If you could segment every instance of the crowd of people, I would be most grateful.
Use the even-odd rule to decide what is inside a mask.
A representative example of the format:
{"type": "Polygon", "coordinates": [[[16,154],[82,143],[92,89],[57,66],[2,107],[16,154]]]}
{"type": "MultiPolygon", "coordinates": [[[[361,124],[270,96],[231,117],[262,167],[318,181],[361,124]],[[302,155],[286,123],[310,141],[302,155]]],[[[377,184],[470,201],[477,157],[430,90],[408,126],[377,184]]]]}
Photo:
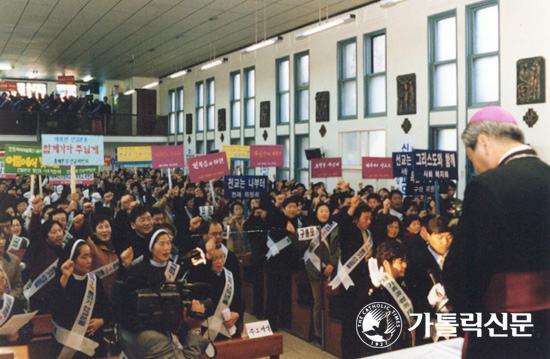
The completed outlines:
{"type": "MultiPolygon", "coordinates": [[[[32,310],[51,314],[55,340],[51,354],[53,358],[105,357],[103,330],[115,324],[120,349],[130,358],[200,358],[210,341],[240,337],[243,329],[244,299],[242,295],[243,279],[253,284],[253,315],[267,319],[275,332],[291,326],[291,285],[293,272],[304,271],[310,280],[313,303],[313,340],[322,337],[321,313],[324,284],[339,290],[338,307],[342,324],[342,357],[356,358],[438,341],[441,335],[435,322],[421,324],[413,314],[437,318],[446,313],[477,315],[481,337],[456,325],[454,335],[465,336],[464,355],[468,358],[514,358],[526,352],[530,358],[548,358],[550,325],[549,256],[550,170],[524,142],[523,136],[511,114],[494,106],[480,111],[472,118],[463,136],[467,154],[479,175],[467,187],[463,205],[456,197],[456,185],[450,181],[442,198],[405,196],[398,190],[378,189],[360,184],[356,187],[341,179],[331,191],[322,182],[306,184],[275,178],[269,182],[268,196],[242,201],[225,199],[223,179],[193,184],[181,169],[171,172],[171,180],[155,169],[104,171],[96,176],[95,185],[79,186],[72,194],[67,187],[41,183],[42,195],[30,192],[29,177],[0,181],[0,292],[3,317],[25,310],[24,298],[32,310]],[[193,288],[193,297],[171,309],[155,307],[158,316],[147,315],[147,298],[159,296],[184,283],[193,288]],[[498,323],[494,315],[505,312],[526,316],[531,322],[523,321],[519,338],[493,337],[498,323]],[[244,279],[239,261],[249,255],[249,266],[244,279]]],[[[0,339],[6,344],[24,344],[33,334],[28,325],[0,339]]]]}
{"type": "MultiPolygon", "coordinates": [[[[440,199],[444,214],[436,218],[434,198],[404,198],[399,190],[375,189],[371,186],[353,188],[342,180],[333,191],[328,191],[323,183],[302,184],[273,178],[267,198],[228,201],[223,195],[223,180],[193,184],[181,170],[172,172],[173,189],[159,170],[138,169],[137,173],[123,168],[117,171],[104,171],[96,176],[96,184],[76,187],[76,193],[69,193],[69,186],[42,184],[43,196],[29,194],[30,178],[22,176],[0,182],[0,192],[3,256],[0,261],[9,284],[11,296],[28,298],[31,310],[51,314],[55,326],[70,331],[81,310],[82,301],[91,282],[95,284],[95,301],[87,327],[80,328],[82,335],[99,345],[85,354],[106,355],[101,338],[103,328],[118,322],[122,349],[132,359],[149,350],[158,351],[158,346],[150,347],[150,342],[165,338],[163,351],[172,351],[172,340],[165,333],[195,326],[200,332],[200,337],[215,340],[240,336],[243,328],[244,302],[241,291],[243,281],[239,261],[244,256],[250,256],[250,266],[244,274],[254,287],[253,312],[256,317],[268,319],[274,331],[291,327],[290,293],[292,273],[305,270],[310,280],[313,298],[313,339],[321,340],[321,292],[323,283],[336,277],[337,270],[362,246],[365,232],[373,244],[366,258],[377,258],[377,252],[387,253],[378,258],[381,267],[396,260],[388,251],[401,253],[404,264],[419,255],[430,255],[427,248],[430,230],[430,220],[443,223],[437,231],[447,231],[449,220],[455,217],[455,185],[450,183],[448,192],[440,199]],[[184,279],[190,283],[207,283],[211,286],[208,296],[214,305],[206,322],[188,317],[181,327],[169,329],[142,322],[136,316],[137,308],[130,298],[135,291],[167,280],[167,268],[171,268],[170,282],[184,279]],[[177,264],[176,256],[183,257],[200,247],[206,263],[185,271],[177,264]],[[314,226],[320,235],[313,242],[298,241],[297,229],[314,226]],[[214,206],[213,214],[200,216],[201,207],[214,206]],[[117,287],[116,280],[122,280],[128,285],[117,287]],[[90,279],[89,273],[95,273],[96,281],[90,279]],[[33,284],[24,290],[24,282],[33,284]],[[377,251],[384,242],[384,252],[377,251]],[[264,307],[264,291],[268,300],[264,307]]],[[[355,318],[365,304],[384,294],[379,287],[375,294],[368,289],[376,288],[368,278],[367,261],[349,274],[356,285],[342,290],[342,308],[355,318]]],[[[365,346],[354,342],[355,335],[344,334],[345,357],[360,356],[365,346]]],[[[426,299],[430,288],[421,284],[413,301],[415,306],[430,307],[426,299]]],[[[62,335],[52,350],[54,356],[64,350],[62,335]]],[[[394,348],[413,345],[409,337],[399,342],[394,348]]],[[[355,331],[353,322],[349,327],[344,315],[343,331],[355,331]]],[[[443,256],[449,246],[437,249],[443,256]]],[[[394,278],[401,282],[405,270],[394,278]]],[[[180,331],[178,337],[192,337],[180,331]]],[[[414,274],[422,278],[421,268],[414,274]]],[[[200,339],[196,345],[205,345],[200,339]]]]}
{"type": "Polygon", "coordinates": [[[104,97],[102,102],[98,99],[91,96],[76,97],[72,96],[62,97],[58,94],[53,93],[43,96],[39,93],[33,93],[30,97],[21,95],[18,93],[3,92],[0,101],[0,115],[4,119],[10,116],[16,120],[21,129],[31,133],[36,132],[37,115],[41,117],[42,123],[46,123],[50,119],[56,122],[58,128],[66,129],[66,133],[88,133],[103,134],[103,126],[104,120],[109,121],[111,114],[111,108],[108,102],[108,98],[104,97]]]}

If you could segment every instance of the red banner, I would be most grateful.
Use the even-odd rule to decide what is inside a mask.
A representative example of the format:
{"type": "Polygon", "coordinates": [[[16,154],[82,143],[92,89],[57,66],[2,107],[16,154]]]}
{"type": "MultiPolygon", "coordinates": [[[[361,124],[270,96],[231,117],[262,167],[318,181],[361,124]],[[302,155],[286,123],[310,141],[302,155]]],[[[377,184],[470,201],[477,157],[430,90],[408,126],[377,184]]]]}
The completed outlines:
{"type": "Polygon", "coordinates": [[[330,177],[342,177],[342,158],[315,158],[311,160],[311,178],[330,177]]]}
{"type": "Polygon", "coordinates": [[[250,145],[250,167],[284,167],[283,152],[283,145],[250,145]]]}
{"type": "Polygon", "coordinates": [[[111,162],[112,158],[110,155],[104,155],[104,166],[111,166],[111,162]]]}
{"type": "Polygon", "coordinates": [[[218,152],[210,154],[187,159],[188,168],[191,182],[193,183],[215,179],[222,177],[229,174],[229,170],[227,160],[226,152],[218,152]]]}
{"type": "Polygon", "coordinates": [[[73,76],[58,76],[58,84],[70,85],[74,85],[75,83],[75,77],[73,76]]]}
{"type": "Polygon", "coordinates": [[[151,146],[152,154],[152,164],[153,168],[157,169],[168,168],[181,168],[185,167],[185,162],[183,144],[178,146],[151,146]]]}
{"type": "Polygon", "coordinates": [[[0,82],[0,91],[17,91],[17,83],[15,82],[0,82]]]}
{"type": "Polygon", "coordinates": [[[392,158],[380,157],[362,157],[362,178],[367,179],[393,179],[392,158]]]}

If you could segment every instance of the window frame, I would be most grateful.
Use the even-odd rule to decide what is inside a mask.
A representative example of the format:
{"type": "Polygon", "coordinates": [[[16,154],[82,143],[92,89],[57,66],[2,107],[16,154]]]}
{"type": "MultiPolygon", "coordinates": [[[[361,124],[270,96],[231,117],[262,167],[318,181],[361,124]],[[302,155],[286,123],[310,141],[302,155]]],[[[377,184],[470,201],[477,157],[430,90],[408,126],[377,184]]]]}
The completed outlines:
{"type": "Polygon", "coordinates": [[[308,50],[297,53],[294,54],[294,123],[308,123],[310,120],[310,73],[311,75],[310,67],[310,63],[309,50],[308,50]],[[302,86],[302,85],[298,83],[300,76],[300,67],[299,65],[301,57],[302,58],[306,56],[308,57],[308,81],[306,86],[302,86]],[[301,97],[300,95],[302,91],[308,91],[308,99],[307,120],[301,120],[300,117],[301,97]]]}
{"type": "MultiPolygon", "coordinates": [[[[282,167],[278,167],[276,168],[276,172],[277,180],[281,180],[282,178],[282,172],[284,171],[288,171],[288,179],[289,181],[292,177],[292,173],[291,166],[292,168],[291,157],[291,152],[292,144],[290,140],[290,135],[283,135],[279,136],[276,136],[276,143],[279,145],[283,145],[284,147],[284,141],[288,139],[289,144],[288,153],[288,167],[284,167],[284,158],[283,161],[283,165],[282,167]]],[[[284,149],[283,151],[283,157],[284,155],[284,149]]]]}
{"type": "Polygon", "coordinates": [[[364,55],[364,118],[387,116],[387,102],[388,98],[387,93],[387,39],[386,28],[371,32],[363,35],[364,55]],[[385,106],[385,110],[382,112],[369,112],[369,82],[370,78],[376,77],[384,75],[385,89],[384,98],[385,106]],[[385,64],[384,68],[386,70],[382,72],[371,72],[372,64],[372,39],[380,35],[384,35],[384,41],[385,50],[384,57],[385,64]]]}
{"type": "Polygon", "coordinates": [[[429,41],[428,45],[429,57],[429,84],[430,88],[429,91],[430,111],[443,111],[456,110],[458,105],[458,60],[457,62],[458,52],[458,47],[456,50],[454,59],[440,61],[436,61],[437,49],[436,50],[437,36],[437,23],[439,21],[454,17],[455,19],[455,36],[457,47],[458,45],[458,40],[457,35],[458,35],[456,10],[455,9],[433,15],[428,18],[428,33],[429,41]],[[455,63],[456,92],[457,98],[455,98],[456,104],[453,106],[436,106],[435,103],[435,70],[437,66],[452,64],[455,63]]]}
{"type": "Polygon", "coordinates": [[[176,104],[177,100],[176,95],[176,89],[170,89],[168,92],[168,134],[171,135],[175,135],[177,132],[177,119],[176,104]],[[173,127],[173,132],[172,130],[173,127]]]}
{"type": "Polygon", "coordinates": [[[467,108],[478,108],[485,107],[489,105],[500,105],[501,89],[501,79],[500,73],[501,69],[500,56],[500,8],[498,0],[488,0],[466,6],[466,22],[467,26],[466,45],[466,50],[467,90],[467,108]],[[474,76],[473,65],[474,61],[486,57],[492,57],[496,55],[499,66],[498,76],[499,80],[498,98],[496,101],[482,102],[475,102],[474,95],[474,76]],[[478,11],[493,6],[497,6],[498,19],[498,27],[497,31],[498,35],[498,49],[499,50],[480,54],[474,54],[475,42],[475,13],[478,11]]]}
{"type": "Polygon", "coordinates": [[[196,122],[195,126],[197,133],[205,131],[205,99],[204,93],[205,89],[205,84],[204,79],[195,83],[195,118],[196,122]],[[199,110],[202,109],[202,115],[203,113],[202,119],[199,119],[199,110]],[[199,99],[202,94],[202,104],[201,106],[199,99]],[[202,129],[201,127],[202,124],[202,129]]]}
{"type": "Polygon", "coordinates": [[[291,110],[290,112],[291,106],[290,102],[291,96],[291,82],[290,75],[291,77],[290,66],[290,56],[287,56],[276,59],[276,117],[276,121],[277,125],[289,125],[291,121],[291,110]],[[286,61],[288,61],[289,71],[289,80],[288,78],[289,89],[285,91],[280,91],[280,77],[279,75],[280,71],[279,69],[281,64],[286,61]],[[282,96],[288,94],[288,122],[281,122],[281,100],[282,96]]]}
{"type": "Polygon", "coordinates": [[[184,88],[185,87],[181,86],[177,88],[176,89],[176,114],[175,118],[176,124],[175,129],[177,134],[183,134],[184,132],[185,123],[184,112],[184,103],[185,97],[184,88]],[[180,121],[181,118],[181,123],[180,121]]]}
{"type": "Polygon", "coordinates": [[[310,182],[310,170],[309,166],[310,164],[306,159],[306,167],[299,167],[301,154],[309,147],[310,142],[309,134],[300,134],[295,136],[295,147],[294,156],[295,154],[294,163],[294,176],[293,176],[296,180],[296,182],[300,182],[300,177],[301,179],[300,172],[307,172],[307,181],[304,183],[306,184],[310,182]],[[307,137],[308,145],[306,148],[302,148],[301,144],[301,140],[307,137]]]}
{"type": "Polygon", "coordinates": [[[216,128],[216,112],[215,101],[216,97],[215,92],[215,78],[213,77],[205,80],[205,116],[206,132],[214,132],[216,128]],[[212,117],[213,115],[212,122],[212,128],[209,127],[210,122],[209,121],[210,108],[213,108],[212,117]],[[209,86],[213,86],[214,98],[210,103],[210,90],[209,86]]]}
{"type": "Polygon", "coordinates": [[[358,115],[357,106],[358,93],[357,78],[357,37],[353,37],[343,40],[339,41],[337,44],[337,73],[338,95],[338,120],[356,120],[358,115]],[[343,97],[343,88],[344,84],[351,81],[355,82],[356,101],[355,108],[355,114],[346,116],[342,115],[343,105],[342,99],[343,97]],[[356,70],[355,77],[347,78],[343,78],[344,70],[343,64],[345,60],[343,51],[344,47],[352,43],[355,43],[355,48],[356,70]]]}
{"type": "Polygon", "coordinates": [[[242,109],[241,102],[242,94],[241,96],[242,90],[242,78],[240,69],[230,73],[230,129],[240,129],[242,125],[242,109]],[[238,121],[238,125],[236,127],[234,121],[235,117],[234,110],[234,106],[237,102],[240,108],[238,121]],[[235,78],[238,74],[239,78],[239,91],[238,98],[236,98],[235,89],[235,78]]]}
{"type": "Polygon", "coordinates": [[[243,119],[245,129],[246,128],[254,128],[256,123],[256,104],[255,100],[256,86],[255,65],[250,67],[244,68],[243,73],[244,73],[242,91],[243,89],[243,110],[244,114],[243,119]],[[254,115],[252,124],[249,124],[248,101],[253,99],[254,103],[253,109],[254,115]],[[248,78],[252,72],[253,73],[254,79],[254,96],[249,96],[250,93],[248,83],[249,83],[248,78]]]}
{"type": "Polygon", "coordinates": [[[362,134],[365,133],[369,134],[371,132],[384,131],[384,137],[385,135],[384,143],[385,141],[384,156],[376,156],[369,153],[365,157],[386,157],[388,152],[388,132],[386,128],[373,128],[373,129],[357,131],[342,131],[338,132],[338,142],[339,140],[338,149],[339,157],[343,158],[342,159],[342,166],[343,170],[360,170],[362,165],[362,146],[363,148],[362,139],[362,134]],[[358,164],[351,165],[345,164],[344,159],[342,148],[343,142],[343,134],[347,134],[350,133],[357,135],[357,141],[356,152],[355,154],[358,159],[358,164]]]}

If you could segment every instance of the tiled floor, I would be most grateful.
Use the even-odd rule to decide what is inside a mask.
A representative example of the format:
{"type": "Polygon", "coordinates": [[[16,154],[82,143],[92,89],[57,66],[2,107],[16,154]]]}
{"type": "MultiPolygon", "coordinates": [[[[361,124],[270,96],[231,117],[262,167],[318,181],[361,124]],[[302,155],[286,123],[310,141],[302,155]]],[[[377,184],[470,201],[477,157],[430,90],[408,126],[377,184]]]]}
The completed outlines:
{"type": "MultiPolygon", "coordinates": [[[[284,359],[339,359],[327,352],[321,350],[319,345],[313,342],[309,343],[302,340],[295,336],[284,331],[282,331],[283,337],[283,353],[279,358],[284,359]]],[[[245,312],[244,322],[247,323],[253,322],[258,320],[253,316],[245,312]]],[[[268,357],[260,359],[269,359],[268,357]]]]}

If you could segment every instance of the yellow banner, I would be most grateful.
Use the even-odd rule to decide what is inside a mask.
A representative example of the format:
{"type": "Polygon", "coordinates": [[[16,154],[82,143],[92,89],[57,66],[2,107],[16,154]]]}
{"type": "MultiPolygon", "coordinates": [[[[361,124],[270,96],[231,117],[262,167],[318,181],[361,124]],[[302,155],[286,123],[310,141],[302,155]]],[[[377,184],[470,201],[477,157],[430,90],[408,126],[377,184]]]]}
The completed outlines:
{"type": "Polygon", "coordinates": [[[249,160],[250,158],[250,146],[232,145],[222,145],[222,149],[221,150],[222,152],[226,152],[228,159],[241,160],[249,160]]]}
{"type": "Polygon", "coordinates": [[[141,147],[117,147],[117,160],[118,164],[127,165],[152,164],[152,151],[150,146],[143,146],[141,147]]]}

